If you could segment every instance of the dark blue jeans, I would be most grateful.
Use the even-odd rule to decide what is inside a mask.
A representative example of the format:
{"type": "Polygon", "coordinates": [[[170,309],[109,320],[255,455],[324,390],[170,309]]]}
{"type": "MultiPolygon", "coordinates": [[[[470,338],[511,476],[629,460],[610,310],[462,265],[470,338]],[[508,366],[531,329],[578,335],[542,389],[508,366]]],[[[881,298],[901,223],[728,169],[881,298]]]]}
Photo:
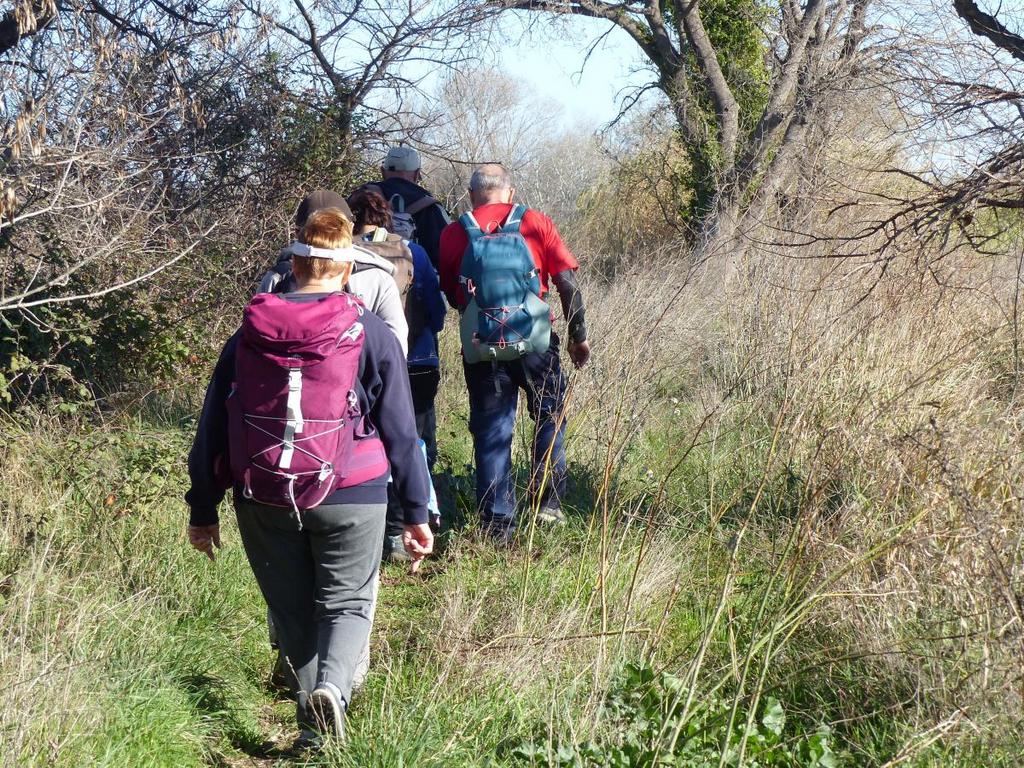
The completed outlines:
{"type": "Polygon", "coordinates": [[[473,437],[476,468],[476,494],[479,514],[484,522],[500,519],[511,520],[516,512],[516,497],[512,474],[511,448],[520,389],[525,392],[528,411],[536,424],[531,445],[531,505],[559,507],[566,480],[566,462],[564,450],[565,425],[563,412],[566,381],[561,369],[558,337],[552,332],[550,349],[544,354],[530,354],[518,361],[464,365],[470,405],[470,430],[473,437]]]}

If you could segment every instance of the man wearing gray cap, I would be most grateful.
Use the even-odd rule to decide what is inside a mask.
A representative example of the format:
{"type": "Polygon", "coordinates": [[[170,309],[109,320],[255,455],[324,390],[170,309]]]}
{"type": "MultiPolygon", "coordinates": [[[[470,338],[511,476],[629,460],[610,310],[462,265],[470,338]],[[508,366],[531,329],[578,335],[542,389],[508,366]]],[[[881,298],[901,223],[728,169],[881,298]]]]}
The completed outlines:
{"type": "Polygon", "coordinates": [[[366,186],[382,195],[391,205],[393,212],[393,229],[395,233],[422,246],[436,269],[438,264],[438,249],[441,232],[451,219],[441,205],[419,183],[421,179],[421,160],[418,152],[412,147],[401,145],[390,148],[381,165],[381,182],[366,186]]]}

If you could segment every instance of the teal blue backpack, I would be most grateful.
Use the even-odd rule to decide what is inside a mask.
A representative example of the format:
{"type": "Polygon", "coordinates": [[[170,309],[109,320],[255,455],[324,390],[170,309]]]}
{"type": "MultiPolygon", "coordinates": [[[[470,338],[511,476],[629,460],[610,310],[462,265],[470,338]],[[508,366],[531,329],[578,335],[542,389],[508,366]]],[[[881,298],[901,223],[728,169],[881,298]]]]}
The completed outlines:
{"type": "Polygon", "coordinates": [[[530,353],[545,353],[550,346],[551,318],[550,308],[540,297],[540,278],[529,248],[520,231],[520,226],[527,207],[519,205],[513,208],[504,225],[493,233],[484,233],[470,212],[459,219],[468,236],[469,243],[462,260],[460,280],[467,303],[461,317],[460,330],[463,354],[467,363],[516,360],[530,353]]]}

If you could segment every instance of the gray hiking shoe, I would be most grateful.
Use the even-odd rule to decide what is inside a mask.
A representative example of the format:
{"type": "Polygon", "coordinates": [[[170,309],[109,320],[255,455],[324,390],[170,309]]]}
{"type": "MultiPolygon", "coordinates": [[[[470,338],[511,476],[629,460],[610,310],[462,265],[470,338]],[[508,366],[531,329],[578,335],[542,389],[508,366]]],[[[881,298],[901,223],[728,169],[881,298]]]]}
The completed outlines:
{"type": "Polygon", "coordinates": [[[324,685],[315,689],[309,696],[308,705],[317,730],[323,735],[332,737],[339,741],[343,741],[345,737],[345,710],[340,698],[330,686],[324,685]]]}
{"type": "Polygon", "coordinates": [[[509,519],[496,519],[482,522],[481,529],[485,536],[495,545],[501,547],[508,547],[512,544],[515,533],[515,525],[513,520],[509,519]]]}
{"type": "Polygon", "coordinates": [[[292,746],[292,751],[296,753],[311,752],[317,752],[323,749],[325,740],[323,735],[317,731],[310,728],[302,727],[300,730],[300,734],[292,746]]]}
{"type": "Polygon", "coordinates": [[[382,559],[386,562],[411,562],[412,558],[405,549],[403,544],[401,535],[392,535],[384,537],[383,555],[382,559]]]}
{"type": "Polygon", "coordinates": [[[537,512],[536,519],[539,523],[551,525],[561,525],[566,523],[566,517],[559,507],[546,505],[541,507],[537,512]]]}

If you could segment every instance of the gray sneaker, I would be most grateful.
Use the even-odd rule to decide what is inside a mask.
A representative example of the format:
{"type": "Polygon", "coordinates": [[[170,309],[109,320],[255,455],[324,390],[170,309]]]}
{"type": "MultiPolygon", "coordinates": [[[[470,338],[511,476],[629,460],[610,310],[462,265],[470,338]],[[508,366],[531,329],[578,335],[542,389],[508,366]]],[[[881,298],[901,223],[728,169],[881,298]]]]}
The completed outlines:
{"type": "Polygon", "coordinates": [[[384,536],[383,560],[387,562],[411,562],[412,558],[405,549],[403,544],[401,535],[384,536]]]}
{"type": "Polygon", "coordinates": [[[309,696],[308,705],[316,727],[322,734],[332,737],[339,741],[343,741],[345,736],[345,711],[338,695],[332,690],[333,686],[329,687],[325,685],[315,689],[309,696]]]}
{"type": "Polygon", "coordinates": [[[555,525],[561,525],[566,523],[566,517],[560,508],[546,505],[541,507],[537,512],[536,520],[542,524],[555,525]]]}

